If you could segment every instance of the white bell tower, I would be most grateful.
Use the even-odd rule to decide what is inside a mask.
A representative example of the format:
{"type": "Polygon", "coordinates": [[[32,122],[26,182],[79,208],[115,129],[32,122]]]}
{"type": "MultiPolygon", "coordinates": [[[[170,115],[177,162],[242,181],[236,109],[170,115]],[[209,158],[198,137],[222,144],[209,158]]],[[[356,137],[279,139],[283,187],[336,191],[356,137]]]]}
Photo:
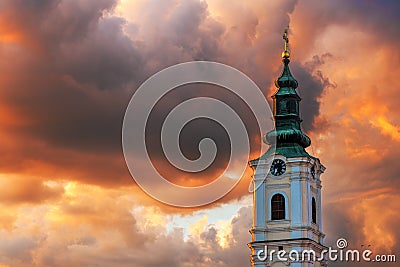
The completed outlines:
{"type": "Polygon", "coordinates": [[[321,194],[321,184],[320,175],[324,172],[325,168],[318,159],[308,154],[305,150],[311,143],[310,138],[301,131],[301,120],[299,114],[299,105],[300,99],[295,89],[299,86],[289,70],[290,54],[288,46],[287,30],[284,34],[283,70],[281,75],[276,81],[277,92],[272,96],[274,103],[274,110],[275,130],[266,134],[265,142],[274,144],[264,155],[257,159],[250,161],[250,165],[254,171],[253,224],[251,231],[252,242],[248,244],[251,250],[251,264],[255,267],[264,267],[268,266],[275,267],[283,266],[302,267],[318,267],[326,266],[326,261],[321,253],[324,248],[323,244],[321,194]]]}

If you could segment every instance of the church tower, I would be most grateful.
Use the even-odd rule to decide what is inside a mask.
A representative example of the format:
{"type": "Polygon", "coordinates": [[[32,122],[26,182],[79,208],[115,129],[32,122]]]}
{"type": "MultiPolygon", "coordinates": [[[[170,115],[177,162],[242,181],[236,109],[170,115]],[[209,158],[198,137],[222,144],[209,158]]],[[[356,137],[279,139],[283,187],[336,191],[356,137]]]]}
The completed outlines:
{"type": "Polygon", "coordinates": [[[273,95],[275,130],[265,134],[264,142],[272,144],[267,152],[259,158],[248,162],[254,171],[253,220],[253,225],[251,230],[252,242],[248,244],[252,252],[251,257],[252,267],[277,267],[281,266],[302,267],[319,267],[326,266],[326,262],[320,252],[325,248],[323,244],[321,198],[321,184],[320,175],[324,172],[325,168],[316,157],[309,155],[304,149],[312,144],[310,138],[302,132],[300,125],[302,121],[299,114],[299,103],[301,99],[295,90],[298,86],[298,82],[293,77],[289,69],[290,55],[286,30],[284,34],[284,50],[282,54],[283,70],[280,76],[275,82],[278,91],[273,95]]]}

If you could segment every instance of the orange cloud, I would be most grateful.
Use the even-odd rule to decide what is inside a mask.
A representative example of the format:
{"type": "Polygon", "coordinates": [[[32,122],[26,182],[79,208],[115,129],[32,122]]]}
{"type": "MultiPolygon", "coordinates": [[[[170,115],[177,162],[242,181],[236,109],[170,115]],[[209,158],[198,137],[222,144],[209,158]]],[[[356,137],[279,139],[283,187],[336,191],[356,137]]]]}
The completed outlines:
{"type": "MultiPolygon", "coordinates": [[[[248,229],[251,222],[251,210],[245,207],[230,221],[221,222],[222,231],[202,221],[192,227],[193,239],[185,239],[182,229],[166,230],[167,215],[177,213],[191,214],[196,209],[180,209],[161,204],[144,193],[134,184],[126,168],[120,147],[121,125],[125,108],[134,89],[147,78],[164,67],[190,60],[213,60],[229,64],[245,72],[269,95],[275,88],[270,86],[280,70],[281,32],[290,22],[293,74],[299,80],[303,115],[313,142],[309,152],[319,157],[327,169],[323,177],[324,221],[328,241],[345,234],[351,244],[369,244],[386,251],[399,250],[398,213],[400,130],[398,94],[400,64],[398,48],[398,14],[391,13],[397,6],[366,6],[358,1],[339,1],[334,3],[313,0],[297,1],[234,1],[228,5],[223,1],[145,1],[123,2],[113,14],[117,1],[49,1],[19,5],[19,1],[0,2],[0,103],[0,208],[0,266],[84,266],[98,264],[102,266],[182,266],[189,264],[200,266],[243,266],[248,264],[246,243],[250,240],[248,229]]],[[[222,161],[209,172],[195,177],[181,173],[175,176],[162,162],[158,165],[163,171],[172,174],[171,181],[184,185],[200,185],[211,181],[224,165],[222,161]]],[[[247,196],[251,173],[249,168],[236,188],[218,202],[202,208],[206,209],[247,196]]],[[[175,94],[166,104],[175,103],[187,94],[175,94]]],[[[252,133],[251,142],[256,143],[261,139],[252,133]]]]}

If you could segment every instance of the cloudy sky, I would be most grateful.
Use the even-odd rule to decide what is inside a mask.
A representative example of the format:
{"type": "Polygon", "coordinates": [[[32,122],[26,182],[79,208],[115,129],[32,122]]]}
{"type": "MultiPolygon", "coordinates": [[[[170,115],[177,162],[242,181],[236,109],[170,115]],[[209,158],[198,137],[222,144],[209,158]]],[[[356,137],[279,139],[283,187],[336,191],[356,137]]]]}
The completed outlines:
{"type": "MultiPolygon", "coordinates": [[[[323,225],[327,245],[334,244],[338,238],[346,238],[353,249],[370,245],[374,252],[400,255],[400,231],[397,224],[400,220],[400,118],[399,79],[400,67],[400,2],[393,0],[320,1],[316,0],[291,1],[273,0],[230,1],[214,0],[92,0],[0,0],[0,266],[129,266],[138,267],[163,266],[173,267],[204,266],[249,266],[248,231],[251,225],[251,197],[247,189],[251,173],[248,169],[236,188],[219,201],[205,207],[186,209],[164,205],[148,196],[134,183],[125,164],[121,146],[121,130],[125,110],[133,93],[147,78],[166,67],[179,63],[195,60],[217,61],[234,67],[246,74],[260,87],[267,98],[274,92],[273,82],[281,70],[282,32],[289,24],[292,55],[291,71],[298,80],[304,131],[312,138],[312,145],[307,151],[321,159],[327,170],[323,177],[323,225]]],[[[212,180],[227,165],[226,133],[210,122],[201,121],[182,131],[182,152],[189,158],[198,158],[197,143],[204,137],[213,136],[220,151],[212,167],[200,174],[187,174],[176,171],[167,163],[156,141],[149,145],[155,165],[163,173],[171,173],[169,180],[182,185],[202,185],[212,180]]],[[[187,86],[173,92],[159,104],[152,117],[150,139],[157,140],[157,133],[166,112],[183,100],[196,96],[209,96],[223,99],[247,119],[248,110],[238,101],[219,88],[187,86]]],[[[249,129],[250,142],[256,146],[260,139],[249,129]]],[[[353,266],[333,262],[330,266],[353,266]]],[[[391,266],[385,263],[368,266],[391,266]]]]}

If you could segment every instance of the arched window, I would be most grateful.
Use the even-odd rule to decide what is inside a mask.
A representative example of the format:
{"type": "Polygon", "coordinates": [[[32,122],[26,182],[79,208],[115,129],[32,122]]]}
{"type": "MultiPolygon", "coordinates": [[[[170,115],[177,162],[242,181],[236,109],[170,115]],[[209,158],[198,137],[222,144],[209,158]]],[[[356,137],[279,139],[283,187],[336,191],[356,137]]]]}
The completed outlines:
{"type": "Polygon", "coordinates": [[[285,219],[285,197],[281,194],[275,194],[271,199],[271,219],[274,220],[280,220],[285,219]]]}
{"type": "Polygon", "coordinates": [[[316,201],[314,197],[312,197],[312,222],[316,224],[317,223],[316,216],[316,201]]]}

